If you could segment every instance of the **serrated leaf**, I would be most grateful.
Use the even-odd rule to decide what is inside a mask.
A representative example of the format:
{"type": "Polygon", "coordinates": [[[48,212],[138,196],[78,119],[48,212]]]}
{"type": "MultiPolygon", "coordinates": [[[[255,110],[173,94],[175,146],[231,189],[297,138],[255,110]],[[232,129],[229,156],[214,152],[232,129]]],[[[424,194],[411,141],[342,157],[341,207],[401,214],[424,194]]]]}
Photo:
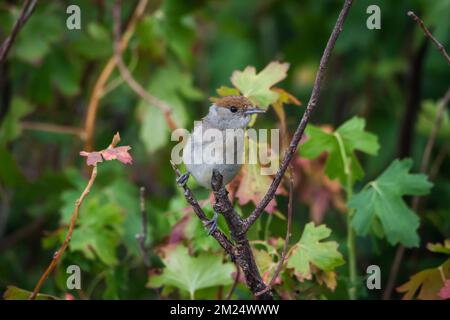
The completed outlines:
{"type": "Polygon", "coordinates": [[[407,247],[417,247],[419,244],[419,237],[417,231],[419,224],[419,219],[417,215],[409,209],[402,197],[408,195],[423,195],[428,194],[432,186],[425,174],[413,174],[409,173],[413,163],[411,159],[405,159],[400,161],[396,160],[375,180],[367,184],[360,192],[355,194],[350,200],[348,204],[349,207],[355,209],[355,213],[352,220],[352,226],[359,235],[367,235],[374,223],[375,219],[379,219],[384,233],[389,243],[393,245],[400,243],[407,247]]]}
{"type": "Polygon", "coordinates": [[[275,62],[270,63],[261,71],[257,75],[255,67],[249,66],[242,71],[234,71],[231,77],[231,81],[236,88],[245,96],[249,98],[253,103],[262,108],[266,109],[271,104],[277,101],[279,93],[271,89],[275,84],[286,78],[289,67],[288,63],[275,62]]]}
{"type": "Polygon", "coordinates": [[[197,257],[190,256],[186,247],[179,245],[175,248],[168,251],[163,259],[165,266],[162,274],[150,277],[147,285],[151,287],[159,287],[164,285],[173,286],[189,293],[191,299],[195,299],[195,292],[201,289],[213,287],[221,285],[230,285],[233,281],[231,275],[235,268],[232,263],[222,263],[222,257],[205,253],[201,254],[197,257]]]}
{"type": "Polygon", "coordinates": [[[111,203],[101,204],[97,196],[87,199],[80,213],[78,223],[73,233],[69,247],[71,251],[81,251],[88,259],[95,260],[97,257],[104,263],[111,266],[117,264],[117,257],[116,250],[122,235],[122,230],[123,216],[120,207],[111,203]]]}
{"type": "Polygon", "coordinates": [[[409,281],[397,288],[396,287],[397,292],[404,293],[402,300],[410,300],[416,298],[420,300],[432,300],[443,299],[438,294],[444,285],[440,269],[441,269],[444,274],[446,278],[450,277],[450,259],[449,259],[438,268],[432,268],[424,270],[410,277],[409,281]],[[416,297],[417,291],[418,293],[416,297]]]}
{"type": "Polygon", "coordinates": [[[324,152],[328,152],[328,156],[325,165],[325,173],[330,179],[334,179],[338,178],[342,184],[346,184],[347,171],[350,170],[351,177],[353,182],[360,179],[364,176],[364,172],[355,153],[356,150],[372,155],[376,155],[379,148],[378,139],[376,135],[365,131],[365,119],[358,117],[353,117],[340,126],[335,132],[327,132],[320,128],[310,125],[307,126],[306,131],[307,140],[300,148],[300,152],[301,156],[310,159],[316,158],[324,152]]]}
{"type": "Polygon", "coordinates": [[[321,225],[316,227],[313,222],[309,222],[305,227],[300,241],[293,246],[287,265],[288,268],[293,268],[300,278],[311,278],[311,264],[320,269],[327,272],[332,271],[337,267],[345,263],[342,255],[338,250],[338,243],[334,241],[322,241],[330,236],[332,230],[323,225],[321,225]]]}
{"type": "MultiPolygon", "coordinates": [[[[259,162],[252,164],[245,160],[240,173],[240,183],[235,195],[239,200],[239,204],[242,205],[252,202],[256,205],[259,203],[267,192],[273,179],[270,175],[264,174],[264,169],[259,162]]],[[[257,146],[257,142],[252,139],[248,139],[247,150],[256,150],[263,146],[261,141],[257,146]]],[[[275,209],[277,204],[274,197],[265,208],[265,212],[272,213],[275,209]]],[[[271,165],[275,164],[274,167],[278,168],[278,163],[273,161],[278,161],[278,158],[272,150],[270,154],[271,165]]],[[[280,186],[277,190],[276,194],[284,194],[284,189],[280,186]]],[[[270,150],[269,146],[265,145],[266,150],[270,150]]]]}

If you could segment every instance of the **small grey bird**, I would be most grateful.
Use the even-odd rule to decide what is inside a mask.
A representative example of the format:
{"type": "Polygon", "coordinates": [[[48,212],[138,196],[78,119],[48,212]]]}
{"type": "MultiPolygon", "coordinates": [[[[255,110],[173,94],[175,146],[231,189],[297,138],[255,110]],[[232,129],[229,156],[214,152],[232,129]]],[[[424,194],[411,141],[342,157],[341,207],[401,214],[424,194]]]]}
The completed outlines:
{"type": "MultiPolygon", "coordinates": [[[[204,117],[199,125],[196,125],[183,150],[183,160],[188,172],[179,177],[177,181],[179,185],[183,186],[186,184],[190,174],[192,174],[197,182],[202,186],[211,190],[211,182],[213,170],[217,170],[222,176],[224,185],[228,184],[238,173],[241,167],[244,149],[236,146],[236,137],[240,134],[230,135],[230,132],[239,130],[241,133],[246,128],[250,121],[252,114],[259,113],[264,113],[265,111],[254,106],[249,99],[243,96],[230,95],[219,99],[210,106],[208,115],[204,117]],[[209,129],[214,129],[219,130],[223,138],[223,143],[217,144],[217,141],[210,139],[205,139],[205,133],[209,129]],[[214,153],[210,154],[211,148],[207,147],[214,147],[214,153]]],[[[217,226],[218,213],[214,212],[214,216],[206,225],[210,234],[216,230],[217,226]]]]}

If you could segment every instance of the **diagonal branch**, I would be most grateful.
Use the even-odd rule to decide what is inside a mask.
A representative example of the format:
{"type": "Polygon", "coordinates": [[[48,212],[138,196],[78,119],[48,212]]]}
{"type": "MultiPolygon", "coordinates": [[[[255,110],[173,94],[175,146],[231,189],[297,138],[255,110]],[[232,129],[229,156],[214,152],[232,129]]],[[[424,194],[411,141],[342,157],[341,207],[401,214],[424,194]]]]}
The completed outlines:
{"type": "Polygon", "coordinates": [[[120,44],[121,35],[120,24],[121,0],[116,0],[113,7],[114,38],[114,55],[117,66],[122,77],[133,91],[151,106],[154,106],[161,110],[165,118],[167,124],[170,130],[174,130],[178,128],[173,119],[172,114],[172,108],[165,102],[147,92],[133,77],[131,73],[123,61],[122,54],[123,49],[120,44]]]}
{"type": "Polygon", "coordinates": [[[319,69],[316,76],[312,92],[306,109],[300,122],[298,127],[295,132],[288,149],[285,154],[280,167],[265,196],[250,215],[244,222],[244,231],[246,232],[260,216],[266,207],[273,198],[280,183],[297,149],[299,143],[302,137],[307,124],[318,101],[323,80],[332,49],[333,49],[337,39],[343,28],[343,25],[353,1],[354,0],[345,0],[345,2],[328,41],[319,64],[319,69]]]}
{"type": "Polygon", "coordinates": [[[258,299],[267,300],[272,300],[273,296],[271,290],[267,288],[263,281],[258,269],[250,244],[247,237],[246,233],[242,232],[243,228],[243,221],[236,211],[234,209],[228,197],[228,193],[223,183],[223,176],[215,169],[212,176],[211,184],[214,194],[216,202],[214,205],[214,211],[223,215],[229,228],[232,239],[235,243],[235,262],[242,271],[244,275],[247,286],[258,299]],[[258,291],[262,294],[257,295],[258,291]]]}
{"type": "Polygon", "coordinates": [[[424,22],[412,11],[408,11],[407,15],[417,22],[420,27],[423,31],[426,37],[428,37],[433,43],[440,52],[442,56],[446,59],[447,63],[450,64],[450,58],[446,51],[444,46],[434,37],[424,24],[424,22]]]}
{"type": "Polygon", "coordinates": [[[19,32],[25,24],[30,17],[34,10],[37,4],[37,0],[31,0],[33,1],[26,0],[23,7],[21,11],[18,19],[14,25],[10,35],[6,38],[0,47],[0,65],[5,60],[10,49],[13,43],[19,32]]]}
{"type": "MultiPolygon", "coordinates": [[[[185,184],[183,187],[185,197],[187,201],[191,206],[198,217],[204,224],[209,221],[189,187],[185,184]]],[[[226,236],[220,230],[216,229],[211,235],[215,238],[226,252],[231,257],[232,261],[235,261],[234,246],[226,236]]],[[[171,164],[175,172],[177,177],[181,177],[181,172],[171,160],[171,164]]]]}

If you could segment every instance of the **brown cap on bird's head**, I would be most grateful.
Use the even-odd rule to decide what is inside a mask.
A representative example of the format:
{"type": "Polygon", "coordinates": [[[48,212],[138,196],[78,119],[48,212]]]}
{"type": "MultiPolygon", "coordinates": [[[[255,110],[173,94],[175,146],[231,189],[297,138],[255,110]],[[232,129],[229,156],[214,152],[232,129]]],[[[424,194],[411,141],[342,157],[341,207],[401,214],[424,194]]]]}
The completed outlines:
{"type": "Polygon", "coordinates": [[[251,101],[247,98],[243,96],[234,95],[231,95],[220,98],[216,101],[213,103],[218,107],[222,107],[227,108],[234,112],[241,110],[245,113],[248,114],[258,113],[262,113],[265,111],[264,110],[254,107],[251,101]]]}

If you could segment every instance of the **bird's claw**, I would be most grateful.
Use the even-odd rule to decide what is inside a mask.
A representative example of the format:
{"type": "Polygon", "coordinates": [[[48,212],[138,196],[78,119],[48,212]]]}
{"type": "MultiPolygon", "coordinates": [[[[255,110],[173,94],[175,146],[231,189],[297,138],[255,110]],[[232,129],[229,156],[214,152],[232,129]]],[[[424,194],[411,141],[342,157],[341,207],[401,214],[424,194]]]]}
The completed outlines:
{"type": "Polygon", "coordinates": [[[183,174],[176,179],[177,184],[181,187],[184,187],[188,181],[190,174],[191,173],[187,172],[183,174]]]}
{"type": "Polygon", "coordinates": [[[217,229],[218,214],[214,210],[214,215],[212,219],[207,221],[205,224],[205,228],[206,227],[208,231],[208,235],[210,235],[214,233],[217,229]]]}

